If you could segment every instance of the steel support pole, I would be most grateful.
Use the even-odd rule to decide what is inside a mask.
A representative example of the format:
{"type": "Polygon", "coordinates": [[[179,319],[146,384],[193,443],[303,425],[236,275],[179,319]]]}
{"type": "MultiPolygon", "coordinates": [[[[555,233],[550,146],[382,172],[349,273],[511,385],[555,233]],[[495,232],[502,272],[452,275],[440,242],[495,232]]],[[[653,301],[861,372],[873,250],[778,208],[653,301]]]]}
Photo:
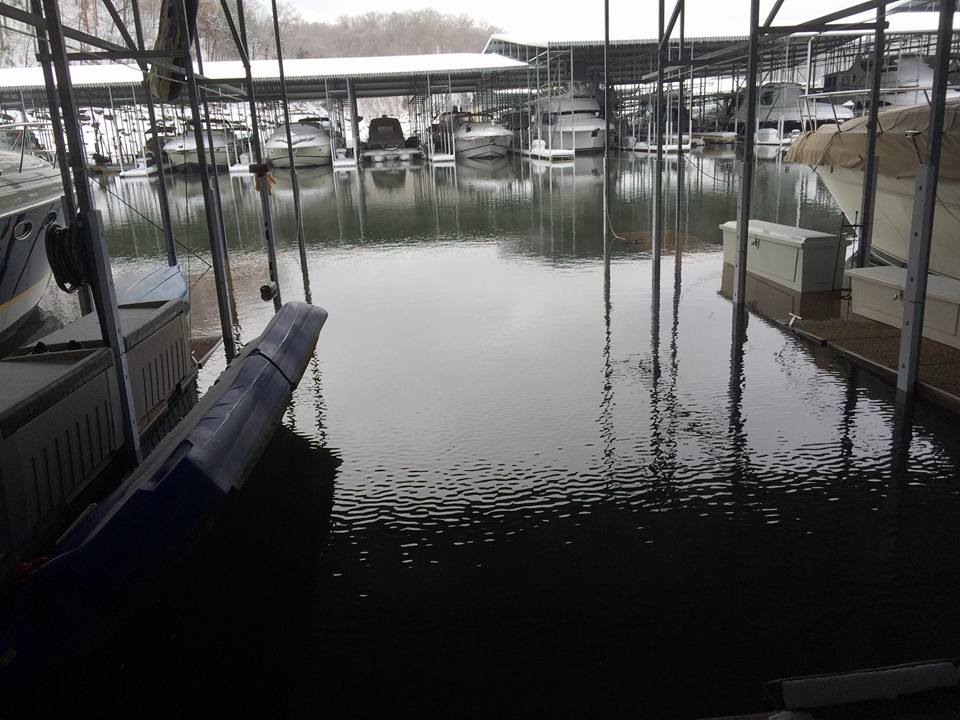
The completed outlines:
{"type": "MultiPolygon", "coordinates": [[[[298,246],[304,282],[308,282],[308,271],[299,183],[295,164],[287,93],[278,16],[277,1],[271,0],[274,32],[278,64],[281,95],[290,168],[291,184],[293,195],[298,246]]],[[[274,299],[276,309],[280,308],[279,281],[277,273],[277,264],[275,243],[271,242],[268,246],[271,256],[271,266],[272,278],[277,284],[277,294],[274,299]]]]}
{"type": "MultiPolygon", "coordinates": [[[[60,114],[60,105],[57,99],[57,91],[51,62],[49,58],[49,47],[43,32],[38,30],[36,35],[39,60],[43,72],[45,88],[50,110],[50,118],[58,167],[60,171],[63,188],[64,218],[69,219],[75,218],[77,211],[77,204],[74,193],[66,146],[64,140],[65,136],[60,114]]],[[[89,286],[81,286],[78,291],[78,298],[82,315],[87,315],[95,309],[89,286]]],[[[39,16],[43,14],[41,0],[31,0],[32,13],[39,16]]]]}
{"type": "Polygon", "coordinates": [[[876,15],[877,21],[873,59],[869,115],[867,128],[868,132],[860,215],[860,227],[859,240],[855,262],[856,267],[861,268],[866,266],[869,262],[875,203],[875,194],[877,179],[878,159],[876,155],[880,86],[882,69],[884,65],[885,35],[885,4],[881,3],[877,8],[876,15]]]}
{"type": "Polygon", "coordinates": [[[355,163],[359,168],[360,162],[360,139],[358,121],[358,117],[357,100],[354,85],[352,79],[348,78],[346,82],[347,95],[351,114],[351,131],[354,148],[354,157],[355,163]]]}
{"type": "MultiPolygon", "coordinates": [[[[220,322],[226,359],[229,363],[237,354],[236,344],[233,332],[233,316],[229,299],[229,289],[226,268],[226,251],[221,218],[217,212],[209,169],[207,165],[197,84],[189,48],[189,42],[185,40],[187,44],[184,67],[190,106],[193,122],[193,130],[199,165],[199,170],[204,201],[205,217],[210,243],[220,322]]],[[[177,11],[182,37],[189,38],[188,22],[184,0],[177,2],[177,11]]]]}
{"type": "MultiPolygon", "coordinates": [[[[608,196],[609,186],[608,170],[609,150],[609,138],[605,130],[605,140],[603,154],[603,205],[602,210],[604,230],[604,247],[605,273],[609,273],[608,234],[609,227],[608,208],[609,200],[608,196]]],[[[609,44],[609,0],[604,0],[604,34],[603,57],[603,72],[604,88],[603,92],[604,112],[604,122],[609,128],[609,68],[608,64],[609,44]]],[[[572,47],[571,50],[571,111],[573,107],[573,84],[572,47]]],[[[574,116],[571,115],[572,134],[575,138],[575,131],[574,116]]],[[[575,140],[573,146],[575,151],[575,140]]]]}
{"type": "Polygon", "coordinates": [[[956,0],[940,0],[940,9],[936,56],[930,106],[930,120],[928,129],[926,162],[918,169],[915,190],[904,298],[903,323],[901,331],[897,384],[897,403],[912,399],[916,387],[925,304],[929,262],[934,225],[947,85],[952,37],[953,16],[956,0]]]}
{"type": "MultiPolygon", "coordinates": [[[[249,46],[247,38],[243,0],[237,0],[237,9],[240,38],[243,45],[242,61],[244,66],[246,88],[250,110],[251,128],[251,150],[255,164],[260,166],[264,163],[256,101],[256,96],[249,57],[249,46]]],[[[280,309],[282,302],[276,255],[276,247],[275,234],[270,203],[270,188],[266,178],[258,177],[256,182],[260,199],[264,238],[268,253],[268,274],[275,290],[272,300],[276,312],[280,309]]],[[[297,213],[298,239],[302,239],[302,226],[299,215],[299,198],[298,187],[294,180],[294,195],[297,213]]],[[[289,127],[288,121],[287,134],[292,174],[293,172],[293,161],[289,127]]],[[[306,273],[305,260],[302,269],[306,273]]],[[[283,79],[281,69],[281,84],[283,79]]]]}
{"type": "Polygon", "coordinates": [[[737,225],[738,240],[736,256],[733,298],[736,313],[743,310],[745,299],[745,294],[749,229],[754,170],[757,96],[757,73],[759,58],[759,0],[751,0],[748,62],[745,80],[747,92],[747,114],[744,132],[743,162],[738,202],[737,225]]]}
{"type": "MultiPolygon", "coordinates": [[[[143,85],[153,141],[156,154],[155,160],[158,168],[158,195],[162,229],[167,255],[168,264],[172,266],[177,264],[177,258],[175,242],[173,237],[172,222],[167,191],[162,149],[157,129],[156,114],[150,83],[149,74],[144,63],[143,68],[143,85]]],[[[145,49],[144,37],[139,7],[139,0],[132,0],[132,7],[138,48],[142,53],[145,49]]]]}
{"type": "MultiPolygon", "coordinates": [[[[82,140],[82,131],[76,105],[74,101],[62,25],[57,0],[42,0],[52,61],[56,72],[59,102],[63,110],[63,128],[68,141],[69,159],[77,200],[78,218],[85,228],[88,245],[88,267],[92,275],[91,284],[103,342],[111,350],[120,402],[122,431],[126,453],[131,466],[137,466],[141,460],[140,440],[129,375],[124,336],[121,329],[111,266],[103,230],[102,217],[96,207],[90,188],[88,167],[82,140]]],[[[56,110],[56,103],[50,102],[51,114],[56,110]]]]}
{"type": "Polygon", "coordinates": [[[656,149],[654,203],[654,223],[652,245],[652,268],[655,287],[659,290],[660,270],[660,260],[663,238],[663,182],[664,160],[664,144],[665,140],[663,131],[664,117],[664,70],[663,66],[664,20],[665,13],[664,0],[658,0],[658,38],[656,92],[656,149]]]}

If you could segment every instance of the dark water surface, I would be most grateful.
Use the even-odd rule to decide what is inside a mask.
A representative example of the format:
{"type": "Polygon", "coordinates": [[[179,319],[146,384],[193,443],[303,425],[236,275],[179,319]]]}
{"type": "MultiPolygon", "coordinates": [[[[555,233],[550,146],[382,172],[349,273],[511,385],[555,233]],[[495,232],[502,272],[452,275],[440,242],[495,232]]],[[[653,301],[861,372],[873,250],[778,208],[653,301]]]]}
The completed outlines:
{"type": "MultiPolygon", "coordinates": [[[[924,406],[917,409],[907,460],[895,453],[891,389],[753,315],[742,347],[731,347],[731,303],[719,295],[722,265],[719,224],[735,217],[737,169],[732,151],[693,155],[680,212],[681,250],[669,237],[658,294],[652,288],[649,240],[653,164],[629,155],[612,161],[611,223],[619,235],[603,267],[601,158],[578,158],[575,169],[533,167],[518,161],[499,166],[366,170],[361,173],[302,172],[311,298],[331,315],[280,432],[245,491],[192,565],[158,593],[111,680],[120,691],[104,703],[169,717],[199,709],[269,717],[693,717],[764,709],[761,683],[772,678],[956,655],[960,633],[958,432],[955,418],[924,406]]],[[[221,175],[241,335],[253,338],[273,311],[257,294],[266,272],[256,196],[248,180],[221,175]]],[[[767,161],[759,164],[754,217],[821,230],[839,231],[841,215],[809,169],[767,161]]],[[[158,234],[126,205],[101,192],[111,245],[120,273],[163,255],[158,234]]],[[[304,298],[288,177],[274,187],[284,299],[304,298]]],[[[179,178],[173,188],[178,239],[195,250],[205,246],[199,185],[179,178]]],[[[218,330],[210,272],[193,286],[194,333],[218,330]]],[[[157,216],[153,185],[105,180],[109,188],[150,218],[157,216]]],[[[668,167],[668,229],[675,228],[675,159],[668,167]]],[[[223,367],[219,353],[202,372],[206,383],[223,367]]]]}

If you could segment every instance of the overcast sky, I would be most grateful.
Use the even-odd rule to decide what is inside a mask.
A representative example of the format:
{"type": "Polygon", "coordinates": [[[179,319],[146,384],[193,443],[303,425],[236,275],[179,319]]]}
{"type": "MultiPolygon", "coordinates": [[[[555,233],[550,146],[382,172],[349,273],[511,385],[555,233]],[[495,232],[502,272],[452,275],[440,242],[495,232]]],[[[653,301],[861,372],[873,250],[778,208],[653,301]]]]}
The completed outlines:
{"type": "MultiPolygon", "coordinates": [[[[548,1],[513,0],[330,0],[321,3],[314,0],[288,0],[307,20],[331,20],[343,14],[360,14],[364,12],[431,8],[450,13],[465,13],[500,27],[511,33],[534,39],[546,38],[560,40],[603,37],[603,0],[558,0],[548,1]]],[[[749,17],[749,0],[687,0],[687,36],[705,35],[746,34],[749,17]]],[[[610,0],[611,37],[642,38],[657,36],[657,0],[610,0]]],[[[786,0],[777,18],[778,25],[807,20],[855,4],[855,0],[786,0]]],[[[761,0],[761,20],[773,5],[773,0],[761,0]]],[[[668,16],[676,0],[665,0],[668,16]]]]}

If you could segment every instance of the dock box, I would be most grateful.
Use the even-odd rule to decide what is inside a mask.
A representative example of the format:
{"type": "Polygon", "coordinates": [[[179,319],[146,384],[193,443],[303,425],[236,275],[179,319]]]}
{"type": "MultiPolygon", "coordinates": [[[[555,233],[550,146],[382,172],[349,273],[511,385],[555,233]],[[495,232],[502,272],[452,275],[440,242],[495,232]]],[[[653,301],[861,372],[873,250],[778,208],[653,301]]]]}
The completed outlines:
{"type": "MultiPolygon", "coordinates": [[[[167,400],[182,381],[192,373],[193,365],[190,353],[188,318],[188,303],[178,300],[169,300],[126,305],[118,307],[120,323],[125,342],[133,396],[139,430],[142,435],[165,409],[167,400]]],[[[39,341],[47,351],[59,351],[73,349],[102,347],[102,340],[97,313],[91,313],[44,337],[39,341]]]]}
{"type": "MultiPolygon", "coordinates": [[[[800,293],[829,291],[842,287],[846,241],[839,236],[822,232],[751,219],[749,226],[749,236],[747,258],[747,272],[800,293]]],[[[724,262],[735,266],[737,246],[737,221],[729,221],[719,226],[723,233],[723,248],[724,262]]]]}
{"type": "MultiPolygon", "coordinates": [[[[902,327],[904,295],[906,280],[906,269],[892,266],[846,270],[851,280],[851,311],[857,314],[897,328],[902,327]]],[[[960,349],[960,281],[940,276],[930,275],[927,282],[926,302],[924,314],[923,337],[960,349]]]]}
{"type": "Polygon", "coordinates": [[[0,515],[0,556],[7,556],[35,537],[41,525],[56,522],[58,513],[104,468],[123,441],[120,420],[120,407],[110,350],[103,348],[21,356],[0,361],[0,489],[3,511],[0,515]]]}

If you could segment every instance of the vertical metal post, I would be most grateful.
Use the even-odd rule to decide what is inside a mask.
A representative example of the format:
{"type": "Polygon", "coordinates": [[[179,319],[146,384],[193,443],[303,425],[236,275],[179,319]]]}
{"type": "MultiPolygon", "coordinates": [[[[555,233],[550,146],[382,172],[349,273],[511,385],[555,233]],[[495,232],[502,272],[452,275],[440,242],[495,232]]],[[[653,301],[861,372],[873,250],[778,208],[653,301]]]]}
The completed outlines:
{"type": "Polygon", "coordinates": [[[351,115],[351,131],[354,148],[354,157],[355,163],[359,168],[360,162],[360,141],[358,121],[358,117],[357,100],[352,79],[347,78],[346,85],[348,99],[351,115]]]}
{"type": "MultiPolygon", "coordinates": [[[[205,216],[210,243],[221,328],[226,359],[229,363],[237,354],[235,339],[233,333],[233,318],[229,298],[229,291],[226,267],[226,251],[221,217],[219,217],[213,196],[215,191],[211,184],[211,174],[207,165],[200,111],[198,89],[189,47],[189,41],[185,39],[185,74],[193,123],[193,129],[204,201],[205,216]]],[[[182,37],[189,38],[189,31],[185,0],[180,0],[177,4],[177,11],[182,37]]]]}
{"type": "MultiPolygon", "coordinates": [[[[36,35],[38,53],[43,74],[46,93],[48,99],[51,125],[57,162],[60,171],[63,188],[63,214],[66,219],[75,218],[77,211],[77,204],[74,193],[66,146],[64,140],[65,135],[61,120],[60,105],[57,99],[57,90],[54,78],[47,40],[43,31],[38,30],[36,35]]],[[[82,315],[86,315],[93,311],[94,307],[92,295],[89,287],[83,285],[78,292],[78,298],[82,315]]],[[[31,11],[38,16],[43,14],[41,0],[31,0],[31,11]]]]}
{"type": "Polygon", "coordinates": [[[663,132],[664,114],[664,70],[663,66],[664,18],[665,13],[664,0],[658,0],[658,38],[657,61],[656,100],[656,157],[654,199],[654,221],[652,249],[652,258],[653,278],[657,289],[659,289],[660,271],[660,259],[663,237],[663,202],[664,138],[663,132]]]}
{"type": "MultiPolygon", "coordinates": [[[[173,236],[171,216],[167,191],[162,149],[157,128],[156,113],[146,64],[141,66],[143,73],[143,85],[148,113],[153,144],[156,155],[155,159],[158,170],[158,195],[162,229],[167,254],[168,264],[172,266],[177,264],[177,258],[175,242],[173,236]]],[[[132,0],[132,8],[138,48],[142,53],[145,48],[144,36],[139,8],[139,0],[132,0]]]]}
{"type": "MultiPolygon", "coordinates": [[[[42,0],[52,61],[56,72],[60,105],[63,109],[64,129],[68,141],[70,165],[76,190],[79,219],[85,228],[90,256],[88,266],[92,274],[91,283],[103,341],[111,351],[120,399],[122,429],[125,448],[130,464],[135,467],[141,460],[140,440],[129,375],[124,337],[121,329],[111,266],[103,231],[102,218],[96,207],[90,188],[87,163],[82,141],[82,131],[73,95],[62,25],[57,0],[42,0]]],[[[51,103],[51,113],[55,111],[55,103],[51,103]]]]}
{"type": "Polygon", "coordinates": [[[550,66],[551,60],[549,46],[546,51],[546,78],[548,98],[547,103],[548,134],[547,141],[547,146],[551,151],[553,147],[552,143],[554,131],[553,124],[554,115],[552,101],[552,91],[550,66]]]}
{"type": "Polygon", "coordinates": [[[941,0],[936,59],[930,105],[930,121],[928,129],[926,162],[918,169],[915,190],[904,298],[904,307],[897,380],[897,403],[912,399],[917,379],[931,245],[934,225],[947,84],[952,36],[953,12],[957,0],[941,0]]]}
{"type": "Polygon", "coordinates": [[[759,0],[751,0],[748,62],[745,80],[747,91],[747,114],[745,126],[743,159],[737,217],[738,244],[737,245],[733,297],[735,312],[741,312],[744,307],[747,263],[747,255],[754,167],[757,95],[757,69],[759,57],[759,0]]]}
{"type": "Polygon", "coordinates": [[[328,82],[325,78],[324,82],[325,106],[327,110],[329,131],[328,134],[329,145],[331,154],[331,166],[335,163],[338,157],[337,153],[336,136],[338,132],[339,124],[338,118],[339,112],[339,101],[337,101],[338,112],[333,112],[329,94],[328,82]]]}
{"type": "Polygon", "coordinates": [[[860,226],[859,240],[855,262],[856,267],[861,268],[867,264],[870,256],[878,163],[876,152],[878,125],[879,98],[881,75],[884,62],[885,38],[885,3],[881,3],[876,10],[877,23],[875,33],[875,43],[873,59],[869,115],[867,128],[868,132],[860,215],[860,226]]]}
{"type": "MultiPolygon", "coordinates": [[[[251,70],[249,55],[249,44],[247,38],[243,0],[237,0],[237,9],[240,39],[243,44],[242,58],[245,74],[245,81],[250,111],[251,127],[251,147],[254,163],[259,166],[264,164],[258,114],[256,107],[256,95],[251,70]]],[[[272,298],[275,311],[280,309],[282,302],[276,255],[276,247],[275,234],[270,203],[270,189],[266,178],[258,177],[257,183],[260,200],[264,236],[268,253],[268,273],[276,291],[272,298]]],[[[295,185],[294,197],[297,210],[298,236],[302,236],[302,225],[299,219],[299,196],[295,185]]],[[[288,150],[290,144],[288,126],[288,150]]],[[[224,13],[229,9],[224,6],[224,13]]],[[[293,160],[291,156],[291,173],[293,160]]],[[[281,69],[281,84],[283,82],[281,69]]],[[[306,268],[304,263],[304,273],[306,268]]]]}
{"type": "MultiPolygon", "coordinates": [[[[278,65],[283,115],[286,131],[286,136],[295,214],[295,220],[297,228],[297,237],[301,266],[305,281],[308,281],[308,272],[299,184],[295,164],[287,94],[278,16],[277,4],[276,0],[271,0],[272,13],[278,65]]],[[[270,260],[272,267],[273,280],[277,283],[277,293],[274,299],[275,308],[279,310],[280,304],[279,281],[276,266],[276,254],[275,243],[270,242],[267,246],[271,256],[270,260]]]]}
{"type": "MultiPolygon", "coordinates": [[[[609,142],[605,131],[605,140],[603,152],[603,206],[602,210],[604,229],[604,248],[605,274],[609,274],[608,232],[610,225],[608,215],[608,188],[609,180],[608,176],[609,142]]],[[[606,123],[609,116],[609,69],[608,65],[609,43],[609,0],[604,0],[604,34],[603,57],[603,72],[604,88],[603,92],[604,112],[604,122],[606,123]]],[[[572,60],[571,63],[571,100],[573,95],[572,72],[572,60]]],[[[608,284],[609,278],[604,277],[608,284]]],[[[573,118],[571,122],[573,128],[573,118]]]]}

